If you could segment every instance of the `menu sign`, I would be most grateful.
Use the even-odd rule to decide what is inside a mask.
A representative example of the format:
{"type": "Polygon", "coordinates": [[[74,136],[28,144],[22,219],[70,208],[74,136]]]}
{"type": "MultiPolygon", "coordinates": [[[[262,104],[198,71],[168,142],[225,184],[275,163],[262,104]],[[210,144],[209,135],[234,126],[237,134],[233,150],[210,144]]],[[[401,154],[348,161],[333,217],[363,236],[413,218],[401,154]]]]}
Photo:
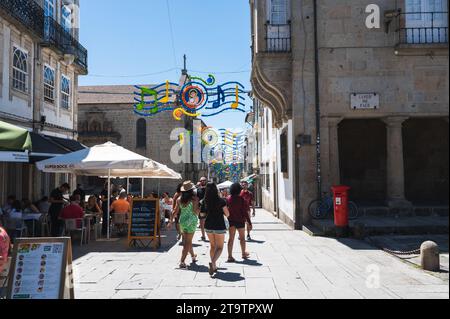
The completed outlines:
{"type": "Polygon", "coordinates": [[[150,240],[158,238],[159,210],[159,203],[158,199],[135,199],[132,204],[132,208],[129,229],[129,243],[135,240],[148,239],[150,240]]]}
{"type": "Polygon", "coordinates": [[[18,239],[15,244],[9,280],[8,295],[9,299],[62,299],[66,294],[66,290],[73,285],[66,285],[67,273],[71,265],[71,246],[69,238],[43,238],[41,239],[18,239]]]}

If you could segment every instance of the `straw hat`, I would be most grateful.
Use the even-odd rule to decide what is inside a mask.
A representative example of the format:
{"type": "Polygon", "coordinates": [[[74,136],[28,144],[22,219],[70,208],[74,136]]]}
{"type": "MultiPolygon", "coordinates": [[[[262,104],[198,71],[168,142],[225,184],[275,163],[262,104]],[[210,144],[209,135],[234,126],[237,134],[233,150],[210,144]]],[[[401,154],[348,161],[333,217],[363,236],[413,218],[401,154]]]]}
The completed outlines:
{"type": "Polygon", "coordinates": [[[190,181],[186,181],[185,183],[184,181],[182,188],[181,187],[181,192],[187,192],[195,189],[197,187],[190,181]]]}

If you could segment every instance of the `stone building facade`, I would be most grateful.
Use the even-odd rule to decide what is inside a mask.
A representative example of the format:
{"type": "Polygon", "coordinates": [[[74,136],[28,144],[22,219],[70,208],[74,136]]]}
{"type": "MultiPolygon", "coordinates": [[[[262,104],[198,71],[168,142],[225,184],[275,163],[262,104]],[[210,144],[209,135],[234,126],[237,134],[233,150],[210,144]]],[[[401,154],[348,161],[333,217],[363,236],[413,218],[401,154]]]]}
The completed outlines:
{"type": "MultiPolygon", "coordinates": [[[[177,128],[185,128],[189,123],[177,121],[173,118],[172,112],[163,112],[151,117],[140,117],[133,112],[134,98],[137,90],[134,86],[119,85],[115,86],[79,86],[79,119],[78,126],[80,142],[87,146],[93,146],[110,141],[165,165],[178,172],[186,179],[196,181],[203,175],[207,174],[205,165],[195,163],[193,168],[188,164],[184,163],[174,164],[170,156],[171,149],[179,140],[170,141],[170,137],[173,130],[177,128]],[[193,175],[192,169],[196,172],[193,175]]],[[[155,179],[146,179],[144,186],[144,194],[147,195],[154,191],[159,193],[168,192],[172,195],[181,181],[177,180],[155,179]]],[[[100,191],[104,181],[98,178],[84,177],[80,179],[87,190],[100,191]]],[[[141,180],[131,179],[129,192],[140,194],[141,190],[141,180]]],[[[119,180],[114,182],[125,185],[125,180],[119,180]]]]}
{"type": "Polygon", "coordinates": [[[77,96],[78,76],[87,74],[87,50],[78,42],[79,32],[79,0],[64,1],[60,0],[0,0],[0,120],[26,129],[32,133],[33,145],[29,163],[0,162],[0,203],[4,203],[7,195],[16,195],[18,199],[26,198],[36,200],[49,193],[57,185],[63,182],[69,182],[74,185],[74,178],[67,174],[43,174],[36,169],[34,162],[51,156],[76,150],[81,147],[77,142],[77,96]]]}
{"type": "MultiPolygon", "coordinates": [[[[253,47],[253,67],[252,80],[257,107],[261,111],[255,119],[260,137],[260,171],[267,179],[268,189],[263,190],[264,203],[289,224],[299,228],[311,221],[306,207],[322,192],[329,192],[332,185],[345,184],[352,187],[350,196],[361,205],[386,205],[394,209],[409,209],[415,205],[448,205],[448,125],[449,103],[448,40],[448,1],[410,0],[357,0],[342,2],[327,0],[251,0],[253,47]],[[379,27],[369,28],[365,21],[372,13],[373,3],[380,13],[379,27]],[[282,158],[288,158],[288,165],[282,169],[282,158]],[[276,154],[275,158],[263,157],[265,153],[276,154]]],[[[377,22],[376,13],[368,21],[377,22]]]]}

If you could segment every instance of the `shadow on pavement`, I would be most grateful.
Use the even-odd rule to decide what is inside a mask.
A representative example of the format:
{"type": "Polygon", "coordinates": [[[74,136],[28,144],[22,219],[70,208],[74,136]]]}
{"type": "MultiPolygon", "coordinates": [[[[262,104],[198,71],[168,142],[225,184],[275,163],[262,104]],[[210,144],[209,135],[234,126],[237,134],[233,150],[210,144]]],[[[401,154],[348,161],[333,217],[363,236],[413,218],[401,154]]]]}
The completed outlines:
{"type": "Polygon", "coordinates": [[[264,265],[255,260],[244,260],[242,261],[236,261],[235,264],[238,264],[251,266],[260,267],[264,265]]]}
{"type": "Polygon", "coordinates": [[[245,278],[241,276],[241,274],[240,273],[224,272],[219,272],[213,277],[216,279],[226,282],[237,282],[245,280],[245,278]]]}
{"type": "Polygon", "coordinates": [[[147,248],[136,248],[128,246],[128,240],[126,236],[119,238],[114,238],[110,241],[105,241],[104,239],[100,241],[96,241],[92,240],[87,244],[80,246],[78,240],[72,240],[73,258],[75,260],[80,258],[90,253],[129,253],[146,252],[165,253],[177,245],[178,241],[176,231],[164,231],[163,229],[161,236],[161,247],[156,250],[152,248],[152,244],[147,248]]]}

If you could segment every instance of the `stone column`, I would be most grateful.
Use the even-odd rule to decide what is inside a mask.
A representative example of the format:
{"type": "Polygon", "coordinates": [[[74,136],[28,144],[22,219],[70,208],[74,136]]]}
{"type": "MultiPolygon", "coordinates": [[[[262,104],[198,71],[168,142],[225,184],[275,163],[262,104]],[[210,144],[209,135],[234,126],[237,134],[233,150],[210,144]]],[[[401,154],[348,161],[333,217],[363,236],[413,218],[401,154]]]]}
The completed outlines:
{"type": "Polygon", "coordinates": [[[405,117],[389,117],[383,120],[387,126],[387,193],[388,205],[393,208],[406,208],[411,206],[411,203],[405,199],[405,187],[404,164],[403,141],[403,123],[409,118],[405,117]]]}
{"type": "Polygon", "coordinates": [[[343,118],[329,118],[329,135],[330,169],[330,178],[331,186],[339,185],[341,182],[340,174],[339,139],[338,127],[343,118]]]}

